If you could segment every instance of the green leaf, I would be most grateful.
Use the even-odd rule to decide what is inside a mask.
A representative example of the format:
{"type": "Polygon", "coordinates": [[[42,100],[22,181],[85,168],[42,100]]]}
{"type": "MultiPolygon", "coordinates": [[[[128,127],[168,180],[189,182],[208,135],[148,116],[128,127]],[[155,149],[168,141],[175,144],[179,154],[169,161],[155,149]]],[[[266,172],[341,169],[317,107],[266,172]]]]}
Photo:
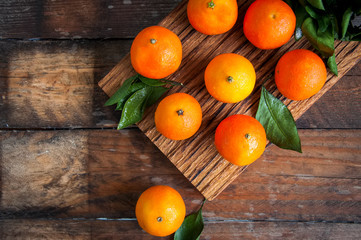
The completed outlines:
{"type": "Polygon", "coordinates": [[[150,87],[144,87],[137,91],[129,97],[125,104],[122,112],[120,121],[117,128],[119,130],[136,123],[142,119],[144,112],[147,100],[148,97],[152,90],[150,87]]]}
{"type": "Polygon", "coordinates": [[[276,145],[281,148],[293,150],[300,152],[302,152],[300,139],[298,134],[296,125],[293,117],[291,113],[285,105],[278,99],[271,94],[262,86],[261,96],[258,108],[256,115],[256,119],[262,124],[265,129],[267,138],[276,145]]]}
{"type": "Polygon", "coordinates": [[[327,61],[327,65],[331,71],[333,73],[337,76],[338,76],[338,72],[337,65],[335,58],[335,55],[334,55],[330,57],[329,57],[327,61]]]}
{"type": "Polygon", "coordinates": [[[108,100],[104,105],[107,106],[109,106],[117,103],[123,99],[127,94],[128,90],[133,82],[137,79],[138,75],[139,74],[137,74],[133,76],[124,81],[122,85],[108,100]]]}
{"type": "Polygon", "coordinates": [[[115,110],[122,110],[124,106],[124,105],[130,96],[134,93],[142,88],[146,87],[147,85],[142,82],[134,82],[130,87],[127,92],[127,93],[117,104],[117,106],[115,110]]]}
{"type": "Polygon", "coordinates": [[[311,7],[310,6],[306,6],[305,9],[306,11],[309,15],[310,16],[314,19],[318,19],[319,18],[319,14],[311,7]]]}
{"type": "Polygon", "coordinates": [[[296,22],[295,35],[294,33],[295,39],[296,41],[302,38],[302,36],[303,36],[301,27],[304,20],[307,16],[307,12],[303,6],[299,4],[298,4],[294,11],[296,16],[296,22]]]}
{"type": "Polygon", "coordinates": [[[204,227],[203,219],[202,214],[202,208],[204,204],[204,202],[203,201],[202,205],[199,210],[195,213],[188,215],[184,220],[181,226],[176,232],[174,236],[174,240],[197,240],[199,239],[204,227]]]}
{"type": "Polygon", "coordinates": [[[321,10],[325,10],[322,0],[307,0],[312,6],[316,8],[321,10]]]}
{"type": "Polygon", "coordinates": [[[161,80],[155,79],[146,78],[146,77],[139,75],[139,78],[141,81],[149,86],[162,86],[167,84],[161,80]]]}
{"type": "Polygon", "coordinates": [[[152,105],[157,102],[157,101],[165,92],[169,90],[169,88],[163,87],[159,86],[161,87],[153,87],[152,93],[150,94],[148,99],[147,102],[146,107],[148,107],[152,105]]]}
{"type": "Polygon", "coordinates": [[[315,48],[319,51],[326,57],[329,57],[333,55],[334,51],[334,35],[331,27],[325,32],[321,35],[317,35],[317,28],[316,24],[313,19],[309,17],[303,22],[302,27],[302,31],[303,33],[307,38],[313,46],[315,48]]]}
{"type": "Polygon", "coordinates": [[[328,28],[330,24],[330,20],[329,16],[323,15],[321,16],[317,19],[318,27],[317,35],[318,33],[318,35],[322,35],[328,28]]]}
{"type": "Polygon", "coordinates": [[[352,9],[350,7],[348,8],[347,8],[343,15],[341,25],[341,38],[342,40],[345,36],[350,22],[351,17],[353,13],[352,9]]]}
{"type": "Polygon", "coordinates": [[[338,35],[339,30],[338,21],[337,23],[337,18],[333,15],[331,15],[330,18],[331,25],[333,34],[334,35],[334,39],[338,39],[339,37],[339,33],[338,35]]]}

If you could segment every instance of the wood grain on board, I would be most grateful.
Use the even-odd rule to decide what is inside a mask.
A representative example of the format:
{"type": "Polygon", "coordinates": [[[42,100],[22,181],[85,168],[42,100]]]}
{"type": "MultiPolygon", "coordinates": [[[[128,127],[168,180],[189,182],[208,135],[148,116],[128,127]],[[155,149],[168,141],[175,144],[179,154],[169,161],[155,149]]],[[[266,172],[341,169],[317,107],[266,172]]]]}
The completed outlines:
{"type": "MultiPolygon", "coordinates": [[[[140,194],[148,187],[159,184],[166,184],[178,190],[184,199],[188,214],[198,209],[203,197],[166,158],[148,138],[137,128],[121,130],[91,130],[13,131],[0,131],[0,156],[1,178],[0,219],[24,218],[35,219],[81,219],[88,220],[100,218],[109,219],[119,219],[124,224],[125,220],[135,221],[135,204],[140,194]]],[[[275,146],[268,147],[263,156],[253,164],[215,199],[204,206],[203,213],[206,222],[236,221],[287,221],[310,222],[357,223],[361,222],[361,167],[360,163],[361,149],[361,130],[300,130],[300,136],[304,146],[303,154],[280,149],[275,146]]]]}
{"type": "MultiPolygon", "coordinates": [[[[0,220],[0,227],[4,229],[1,236],[3,240],[12,240],[15,236],[20,239],[60,239],[64,240],[101,239],[121,239],[148,240],[171,239],[171,237],[163,238],[151,236],[143,231],[138,231],[137,221],[119,221],[115,220],[111,221],[73,220],[30,220],[25,219],[21,220],[0,220]]],[[[236,238],[265,240],[276,239],[316,239],[357,239],[360,235],[360,230],[358,224],[338,223],[331,224],[325,223],[280,222],[241,222],[233,221],[231,222],[205,222],[204,230],[201,239],[224,240],[232,240],[236,238]]]]}
{"type": "MultiPolygon", "coordinates": [[[[191,27],[187,19],[186,10],[187,1],[182,1],[174,11],[158,24],[175,32],[181,39],[183,46],[183,61],[179,70],[168,78],[181,82],[187,87],[181,88],[173,88],[168,94],[176,92],[185,92],[195,97],[201,104],[204,117],[201,128],[192,138],[181,141],[173,141],[165,138],[156,131],[154,123],[154,114],[155,106],[148,109],[142,121],[136,124],[146,135],[208,200],[212,200],[226,188],[247,167],[238,167],[227,162],[217,153],[213,143],[213,136],[218,123],[226,117],[233,114],[245,114],[254,116],[256,112],[262,83],[275,96],[281,99],[289,108],[296,120],[325,93],[349,70],[358,62],[361,56],[361,44],[356,42],[335,42],[335,48],[336,60],[338,65],[339,75],[335,76],[329,73],[326,84],[318,94],[304,101],[291,101],[282,97],[276,88],[273,78],[269,78],[279,58],[288,51],[300,48],[313,50],[311,46],[305,38],[296,42],[292,39],[279,49],[265,51],[256,48],[249,43],[242,32],[242,21],[246,10],[252,1],[238,1],[240,14],[235,27],[225,34],[214,36],[207,36],[196,31],[191,27]],[[204,70],[211,59],[220,54],[229,52],[237,53],[249,59],[255,67],[257,78],[256,86],[250,97],[237,104],[225,104],[218,102],[209,95],[203,83],[204,70]]],[[[127,55],[99,82],[99,86],[109,95],[113,94],[119,87],[123,81],[135,73],[131,66],[129,55],[127,55]]]]}

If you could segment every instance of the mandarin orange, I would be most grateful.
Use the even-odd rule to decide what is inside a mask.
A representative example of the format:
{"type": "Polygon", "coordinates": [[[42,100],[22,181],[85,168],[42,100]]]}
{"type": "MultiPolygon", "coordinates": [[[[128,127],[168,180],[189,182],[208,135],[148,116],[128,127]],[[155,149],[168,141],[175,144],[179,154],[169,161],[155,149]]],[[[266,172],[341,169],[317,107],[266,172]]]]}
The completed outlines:
{"type": "Polygon", "coordinates": [[[158,185],[149,188],[142,193],[137,202],[135,211],[137,220],[140,227],[150,234],[156,236],[161,236],[159,237],[167,236],[175,232],[181,225],[185,217],[186,211],[185,205],[183,200],[180,194],[174,189],[168,186],[162,185],[158,185]]]}
{"type": "Polygon", "coordinates": [[[131,63],[135,71],[148,78],[159,79],[166,77],[174,72],[179,68],[182,58],[182,45],[178,36],[170,30],[160,26],[152,26],[142,30],[133,41],[130,52],[131,63]]]}
{"type": "Polygon", "coordinates": [[[318,55],[311,51],[304,49],[297,49],[286,53],[279,60],[275,69],[275,80],[278,90],[286,97],[292,100],[304,100],[314,95],[321,90],[325,83],[327,78],[327,71],[324,63],[318,55]]]}
{"type": "Polygon", "coordinates": [[[227,103],[235,103],[240,101],[244,99],[251,94],[254,88],[256,79],[256,74],[253,66],[251,62],[247,59],[240,55],[232,53],[227,53],[216,56],[208,65],[205,71],[204,80],[205,78],[205,84],[208,91],[214,98],[222,102],[227,103]]]}
{"type": "Polygon", "coordinates": [[[257,0],[252,3],[246,12],[243,23],[243,30],[246,37],[255,47],[262,49],[274,49],[280,47],[289,41],[294,32],[296,24],[296,18],[294,13],[290,6],[281,0],[257,0]]]}
{"type": "Polygon", "coordinates": [[[157,107],[155,114],[155,121],[156,129],[164,136],[170,139],[175,140],[183,140],[188,138],[194,135],[197,131],[201,125],[202,119],[202,112],[201,107],[197,100],[189,94],[183,93],[175,93],[166,97],[161,101],[157,107]]]}
{"type": "Polygon", "coordinates": [[[236,114],[228,117],[221,121],[219,125],[217,126],[215,136],[215,146],[223,158],[236,165],[240,166],[249,165],[261,156],[265,149],[267,140],[265,131],[260,122],[251,116],[236,114]]]}
{"type": "Polygon", "coordinates": [[[236,0],[189,0],[187,7],[187,14],[190,24],[198,31],[204,34],[211,35],[215,35],[224,33],[228,31],[235,25],[238,15],[238,6],[236,0]]]}

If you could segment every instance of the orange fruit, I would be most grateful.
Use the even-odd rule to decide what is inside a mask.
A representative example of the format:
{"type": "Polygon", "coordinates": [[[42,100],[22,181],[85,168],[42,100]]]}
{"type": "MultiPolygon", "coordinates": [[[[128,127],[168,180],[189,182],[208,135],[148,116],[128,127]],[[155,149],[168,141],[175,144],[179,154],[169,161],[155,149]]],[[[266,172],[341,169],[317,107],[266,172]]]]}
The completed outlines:
{"type": "Polygon", "coordinates": [[[275,80],[278,90],[286,97],[292,100],[304,100],[316,94],[325,84],[327,77],[327,71],[324,63],[319,56],[311,51],[303,49],[298,49],[285,53],[279,60],[275,69],[275,80]]]}
{"type": "Polygon", "coordinates": [[[223,157],[223,158],[236,165],[241,166],[250,164],[260,157],[263,153],[265,149],[267,140],[265,131],[260,122],[251,116],[237,114],[228,117],[221,121],[216,130],[215,137],[215,145],[218,151],[223,157]]]}
{"type": "Polygon", "coordinates": [[[201,107],[197,100],[193,97],[188,94],[184,93],[174,93],[164,98],[159,104],[155,112],[155,122],[156,128],[161,134],[170,139],[175,140],[181,140],[186,139],[194,135],[200,127],[202,119],[202,112],[201,107]]]}
{"type": "Polygon", "coordinates": [[[296,18],[294,13],[287,3],[286,3],[281,0],[257,0],[249,6],[246,12],[243,25],[243,30],[246,37],[253,45],[261,49],[274,49],[279,47],[288,42],[294,33],[296,22],[296,18]]]}
{"type": "Polygon", "coordinates": [[[208,91],[213,97],[219,101],[226,103],[233,103],[238,102],[244,99],[251,94],[254,88],[256,79],[256,74],[253,66],[251,62],[247,59],[237,54],[231,53],[225,53],[217,56],[210,62],[206,68],[204,78],[206,87],[208,91]]]}
{"type": "Polygon", "coordinates": [[[136,72],[148,78],[159,79],[166,77],[176,71],[180,66],[182,58],[182,45],[178,36],[171,31],[163,27],[157,26],[152,26],[142,30],[133,41],[130,52],[131,63],[136,72]]]}
{"type": "Polygon", "coordinates": [[[204,34],[211,35],[215,35],[224,33],[231,29],[235,25],[238,15],[238,6],[236,0],[189,0],[187,7],[187,13],[190,24],[198,31],[204,34]]]}
{"type": "Polygon", "coordinates": [[[183,200],[180,194],[174,189],[168,186],[160,185],[156,185],[158,186],[153,186],[144,191],[139,198],[136,205],[136,216],[138,223],[143,230],[152,235],[161,237],[170,235],[176,231],[181,225],[185,217],[186,211],[185,205],[183,200]]]}

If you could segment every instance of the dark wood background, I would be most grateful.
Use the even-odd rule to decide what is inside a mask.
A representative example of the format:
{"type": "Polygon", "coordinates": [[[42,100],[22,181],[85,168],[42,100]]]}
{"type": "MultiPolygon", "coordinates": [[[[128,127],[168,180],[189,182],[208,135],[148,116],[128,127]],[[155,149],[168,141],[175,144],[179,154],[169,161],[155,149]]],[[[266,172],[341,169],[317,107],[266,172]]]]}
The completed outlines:
{"type": "MultiPolygon", "coordinates": [[[[139,31],[145,27],[156,24],[170,12],[179,2],[174,0],[141,1],[129,0],[118,1],[114,0],[2,0],[0,4],[0,239],[153,239],[138,227],[134,212],[135,203],[141,192],[154,184],[167,184],[177,189],[184,198],[188,214],[198,209],[203,197],[157,148],[134,126],[121,131],[114,130],[120,115],[111,108],[102,106],[107,98],[97,84],[129,51],[132,40],[139,31]]],[[[297,121],[304,154],[295,153],[270,146],[261,158],[253,164],[215,199],[204,206],[205,229],[200,239],[361,239],[361,62],[350,71],[297,121]]]]}

